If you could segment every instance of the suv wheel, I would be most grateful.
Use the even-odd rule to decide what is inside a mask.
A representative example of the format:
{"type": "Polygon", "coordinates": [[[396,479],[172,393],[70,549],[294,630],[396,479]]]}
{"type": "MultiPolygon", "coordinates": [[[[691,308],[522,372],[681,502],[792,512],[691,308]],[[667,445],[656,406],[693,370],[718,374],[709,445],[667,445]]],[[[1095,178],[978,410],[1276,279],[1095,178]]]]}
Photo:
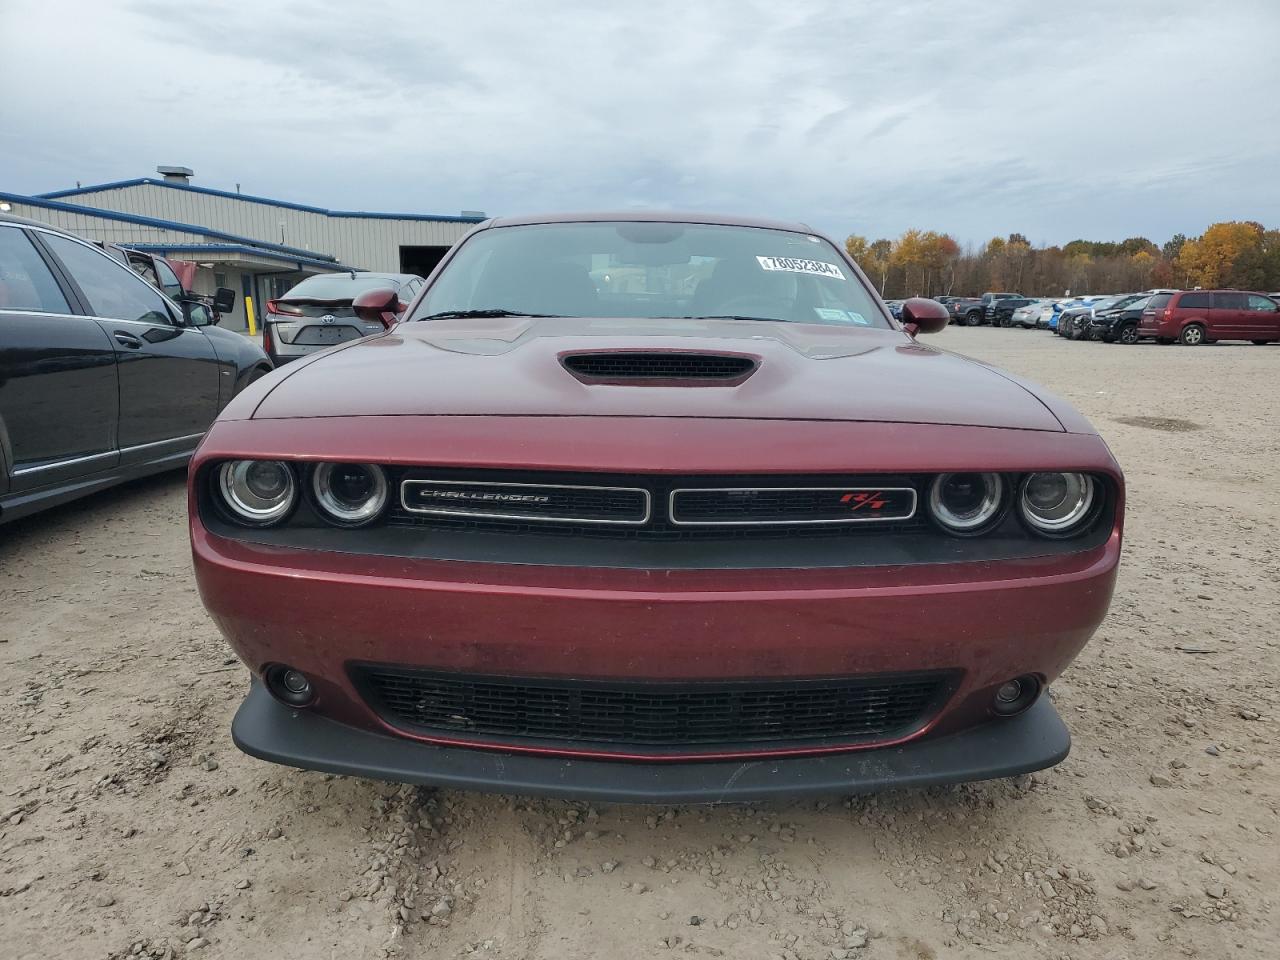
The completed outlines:
{"type": "Polygon", "coordinates": [[[969,326],[976,326],[981,324],[982,320],[982,316],[981,311],[969,311],[965,316],[965,324],[969,326]]]}
{"type": "Polygon", "coordinates": [[[1120,330],[1117,338],[1120,343],[1128,345],[1136,344],[1139,340],[1137,324],[1126,324],[1120,330]]]}
{"type": "Polygon", "coordinates": [[[1205,341],[1205,329],[1202,325],[1193,323],[1188,325],[1182,329],[1178,339],[1181,344],[1191,346],[1202,345],[1205,341]]]}

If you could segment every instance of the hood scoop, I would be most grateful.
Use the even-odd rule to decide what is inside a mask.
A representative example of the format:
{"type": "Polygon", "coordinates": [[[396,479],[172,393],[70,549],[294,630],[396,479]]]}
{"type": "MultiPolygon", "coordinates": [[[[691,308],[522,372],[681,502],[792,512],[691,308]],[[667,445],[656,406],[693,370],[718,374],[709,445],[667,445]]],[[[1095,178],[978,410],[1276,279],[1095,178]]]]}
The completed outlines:
{"type": "Polygon", "coordinates": [[[587,384],[646,385],[737,385],[746,380],[759,366],[759,358],[738,354],[679,351],[595,351],[564,354],[560,358],[562,365],[579,380],[587,384]]]}

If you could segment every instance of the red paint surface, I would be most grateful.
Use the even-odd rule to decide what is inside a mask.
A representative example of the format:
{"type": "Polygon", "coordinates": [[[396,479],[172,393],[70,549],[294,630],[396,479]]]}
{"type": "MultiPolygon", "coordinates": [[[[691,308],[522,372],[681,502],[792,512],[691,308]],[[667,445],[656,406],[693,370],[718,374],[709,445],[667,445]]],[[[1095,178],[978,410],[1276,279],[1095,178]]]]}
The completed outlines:
{"type": "Polygon", "coordinates": [[[497,468],[653,473],[886,473],[977,470],[1075,469],[1119,476],[1118,467],[1097,435],[919,424],[656,417],[585,417],[351,416],[269,420],[217,420],[198,450],[192,467],[212,459],[247,456],[497,468]]]}
{"type": "Polygon", "coordinates": [[[470,319],[401,323],[387,335],[363,338],[314,362],[282,371],[277,389],[261,388],[262,400],[250,411],[247,404],[237,405],[232,416],[262,418],[415,415],[693,417],[959,424],[1061,432],[1060,420],[1024,386],[979,363],[917,343],[900,330],[812,324],[711,320],[651,320],[569,317],[470,319]],[[736,385],[694,390],[682,386],[595,384],[582,382],[558,362],[564,353],[641,348],[648,351],[670,350],[745,353],[759,359],[759,369],[736,385]]]}

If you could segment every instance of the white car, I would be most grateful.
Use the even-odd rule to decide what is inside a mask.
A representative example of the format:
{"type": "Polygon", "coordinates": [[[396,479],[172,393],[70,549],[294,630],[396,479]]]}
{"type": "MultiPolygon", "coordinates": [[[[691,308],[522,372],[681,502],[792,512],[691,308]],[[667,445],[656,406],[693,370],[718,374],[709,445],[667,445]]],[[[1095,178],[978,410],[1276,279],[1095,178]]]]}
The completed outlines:
{"type": "Polygon", "coordinates": [[[1010,326],[1017,326],[1033,330],[1037,327],[1043,311],[1052,309],[1052,301],[1046,300],[1039,300],[1014,310],[1010,320],[1010,326]]]}
{"type": "Polygon", "coordinates": [[[1063,301],[1060,299],[1051,299],[1043,301],[1040,305],[1039,311],[1036,315],[1036,327],[1039,329],[1048,329],[1050,325],[1050,321],[1053,317],[1063,301]]]}

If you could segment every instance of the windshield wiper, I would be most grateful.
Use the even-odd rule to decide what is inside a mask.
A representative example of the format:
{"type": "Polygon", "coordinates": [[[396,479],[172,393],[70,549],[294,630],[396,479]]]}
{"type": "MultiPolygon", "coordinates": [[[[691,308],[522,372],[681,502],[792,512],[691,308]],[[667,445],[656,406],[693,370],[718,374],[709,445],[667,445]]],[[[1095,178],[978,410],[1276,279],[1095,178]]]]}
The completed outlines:
{"type": "Polygon", "coordinates": [[[444,311],[420,317],[416,320],[452,319],[459,318],[484,318],[525,317],[536,318],[560,316],[548,314],[532,313],[498,308],[492,309],[456,310],[444,311]]]}

